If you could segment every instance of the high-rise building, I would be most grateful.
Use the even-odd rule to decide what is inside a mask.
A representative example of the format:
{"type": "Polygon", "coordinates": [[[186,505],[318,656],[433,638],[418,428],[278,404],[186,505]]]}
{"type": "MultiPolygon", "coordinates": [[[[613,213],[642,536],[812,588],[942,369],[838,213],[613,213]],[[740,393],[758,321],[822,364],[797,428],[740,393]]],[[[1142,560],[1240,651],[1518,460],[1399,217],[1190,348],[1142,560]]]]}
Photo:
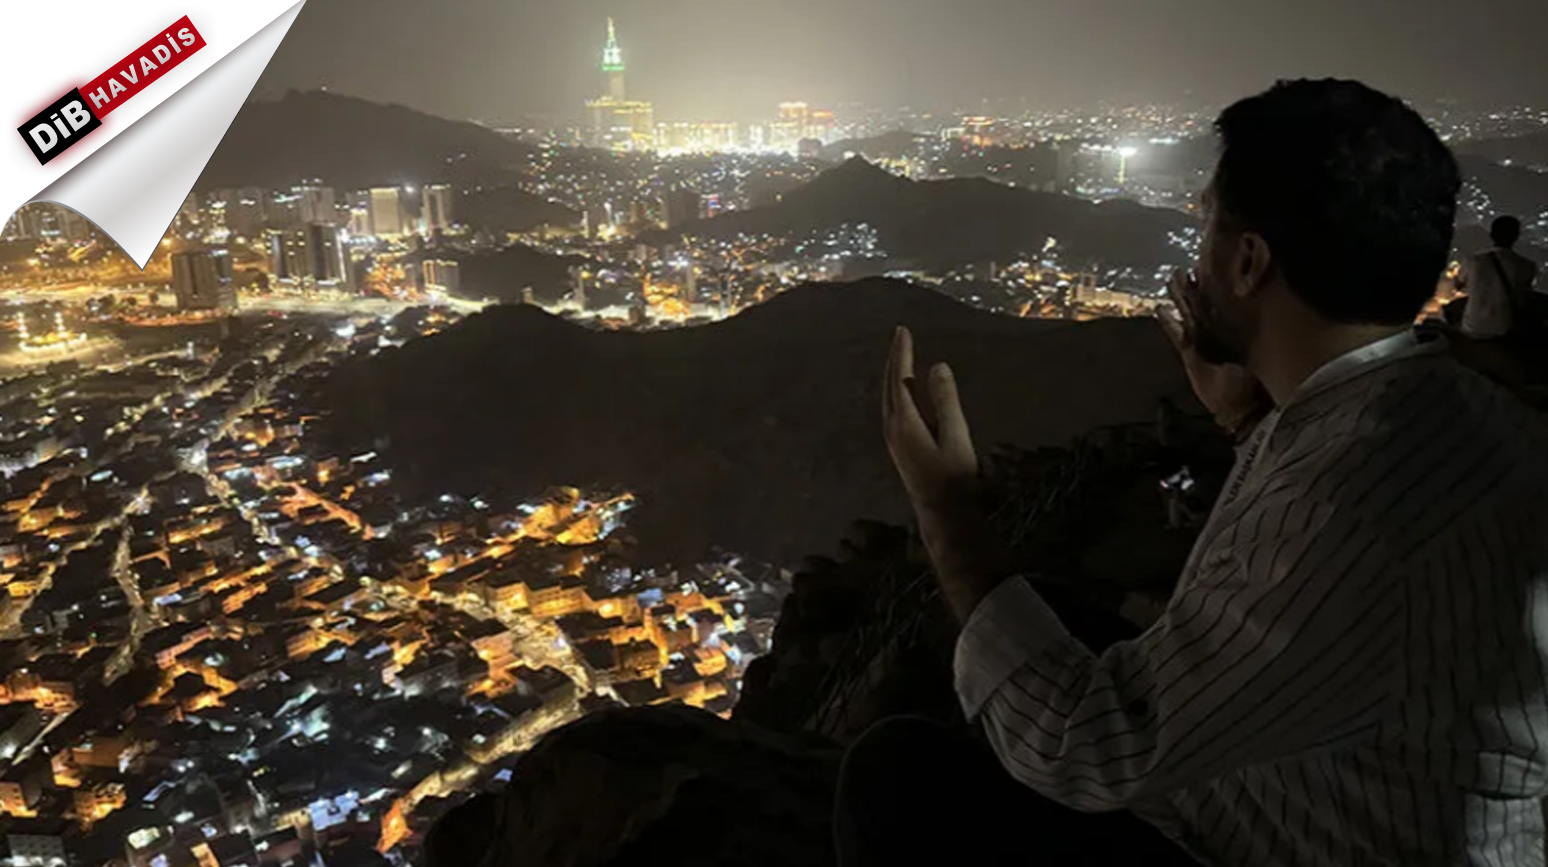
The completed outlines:
{"type": "Polygon", "coordinates": [[[309,225],[319,223],[335,223],[338,219],[334,189],[330,187],[306,184],[292,188],[292,194],[296,197],[299,220],[302,224],[309,225]]]}
{"type": "Polygon", "coordinates": [[[961,139],[966,143],[974,147],[990,147],[999,144],[999,137],[996,132],[997,122],[996,118],[985,116],[971,116],[962,118],[961,139]]]}
{"type": "Polygon", "coordinates": [[[303,230],[289,229],[272,229],[268,233],[271,275],[276,282],[291,285],[299,284],[309,276],[310,264],[307,250],[308,242],[307,232],[303,230]]]}
{"type": "Polygon", "coordinates": [[[710,153],[736,150],[741,145],[741,130],[737,123],[718,123],[677,122],[656,124],[655,143],[658,150],[680,152],[710,153]]]}
{"type": "Polygon", "coordinates": [[[448,260],[425,260],[422,265],[423,279],[426,290],[442,292],[449,295],[455,294],[460,287],[460,270],[457,262],[448,260]]]}
{"type": "Polygon", "coordinates": [[[261,237],[268,220],[268,201],[264,191],[256,188],[243,188],[216,191],[212,196],[212,204],[222,203],[226,230],[237,236],[256,239],[261,237]]]}
{"type": "Polygon", "coordinates": [[[591,142],[593,146],[618,151],[642,151],[654,149],[655,144],[655,125],[653,107],[650,103],[634,101],[617,102],[609,99],[599,99],[588,103],[591,128],[591,142]]]}
{"type": "Polygon", "coordinates": [[[200,229],[206,237],[217,236],[228,236],[230,232],[227,220],[226,210],[227,202],[217,194],[206,194],[202,200],[200,229]]]}
{"type": "Polygon", "coordinates": [[[832,143],[835,137],[836,121],[834,113],[828,110],[817,110],[810,113],[807,120],[806,137],[816,139],[825,144],[832,143]]]}
{"type": "Polygon", "coordinates": [[[778,121],[770,125],[770,144],[778,149],[794,153],[800,140],[805,137],[810,113],[809,105],[804,102],[786,102],[780,104],[778,121]]]}
{"type": "Polygon", "coordinates": [[[450,229],[453,218],[453,190],[449,185],[441,184],[427,185],[423,190],[422,214],[424,230],[427,234],[450,229]]]}
{"type": "Polygon", "coordinates": [[[625,81],[625,65],[613,21],[609,18],[607,42],[603,50],[601,69],[607,81],[606,94],[587,103],[590,126],[590,142],[593,146],[617,150],[652,150],[655,146],[655,126],[653,106],[648,102],[627,99],[625,81]]]}
{"type": "Polygon", "coordinates": [[[370,211],[368,207],[355,207],[350,210],[348,229],[352,237],[366,237],[372,234],[370,211]]]}
{"type": "Polygon", "coordinates": [[[3,231],[0,231],[0,240],[38,240],[42,238],[42,226],[44,210],[48,206],[40,203],[25,205],[18,209],[5,224],[3,231]]]}
{"type": "Polygon", "coordinates": [[[228,247],[222,246],[213,246],[209,248],[209,253],[215,266],[217,276],[224,286],[231,286],[234,276],[234,264],[228,247]]]}
{"type": "Polygon", "coordinates": [[[266,206],[265,227],[271,229],[298,229],[302,226],[300,211],[300,197],[290,193],[276,192],[269,196],[266,206]]]}
{"type": "Polygon", "coordinates": [[[69,208],[61,206],[57,208],[64,230],[65,239],[73,243],[87,242],[96,237],[97,231],[96,226],[85,217],[69,208]]]}
{"type": "Polygon", "coordinates": [[[202,223],[202,213],[197,193],[189,192],[180,208],[175,222],[180,227],[186,229],[197,227],[202,223]]]}
{"type": "Polygon", "coordinates": [[[215,259],[208,250],[192,249],[172,253],[171,259],[172,281],[178,308],[184,311],[227,311],[236,309],[236,296],[229,279],[222,279],[215,259]]]}
{"type": "Polygon", "coordinates": [[[370,189],[370,207],[372,234],[381,238],[397,238],[404,234],[404,223],[400,192],[397,187],[370,189]]]}
{"type": "Polygon", "coordinates": [[[315,284],[333,287],[347,288],[351,282],[351,271],[340,229],[334,222],[319,222],[310,224],[305,231],[306,242],[307,275],[315,284]]]}
{"type": "Polygon", "coordinates": [[[90,240],[96,228],[86,219],[71,209],[48,203],[33,203],[18,210],[11,220],[7,221],[2,237],[15,240],[39,240],[55,242],[81,242],[90,240]]]}
{"type": "Polygon", "coordinates": [[[620,105],[614,114],[614,127],[615,135],[620,141],[626,130],[627,138],[627,148],[631,150],[646,151],[654,149],[655,122],[653,105],[649,102],[637,101],[628,101],[620,105]]]}
{"type": "Polygon", "coordinates": [[[274,281],[282,285],[300,288],[320,287],[346,289],[353,285],[353,274],[340,229],[335,223],[313,223],[302,229],[269,230],[270,267],[274,281]]]}
{"type": "Polygon", "coordinates": [[[808,140],[814,140],[824,145],[832,142],[836,137],[836,121],[833,111],[812,109],[807,102],[792,101],[781,103],[778,108],[778,119],[768,125],[765,142],[767,146],[781,150],[794,153],[808,140]]]}
{"type": "Polygon", "coordinates": [[[625,68],[621,47],[618,42],[614,20],[609,16],[607,41],[603,52],[602,69],[608,80],[608,97],[614,101],[621,102],[626,101],[625,68]]]}

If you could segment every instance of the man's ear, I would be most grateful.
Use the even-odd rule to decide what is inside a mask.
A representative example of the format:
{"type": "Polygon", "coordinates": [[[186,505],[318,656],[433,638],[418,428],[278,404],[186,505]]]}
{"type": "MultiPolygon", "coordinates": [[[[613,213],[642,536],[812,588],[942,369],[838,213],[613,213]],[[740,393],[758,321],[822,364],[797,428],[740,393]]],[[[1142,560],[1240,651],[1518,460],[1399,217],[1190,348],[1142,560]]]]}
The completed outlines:
{"type": "Polygon", "coordinates": [[[1273,265],[1272,255],[1266,240],[1259,234],[1252,232],[1243,232],[1238,239],[1237,265],[1233,289],[1239,297],[1248,297],[1255,294],[1268,284],[1273,265]]]}

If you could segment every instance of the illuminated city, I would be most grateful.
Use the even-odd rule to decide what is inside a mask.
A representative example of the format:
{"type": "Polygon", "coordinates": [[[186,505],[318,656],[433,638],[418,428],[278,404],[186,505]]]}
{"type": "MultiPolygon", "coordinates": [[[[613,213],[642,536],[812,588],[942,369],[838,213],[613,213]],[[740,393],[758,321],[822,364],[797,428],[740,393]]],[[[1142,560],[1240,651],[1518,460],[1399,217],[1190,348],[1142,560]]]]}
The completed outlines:
{"type": "MultiPolygon", "coordinates": [[[[610,18],[597,21],[589,98],[552,126],[471,125],[321,92],[294,94],[267,106],[276,116],[338,101],[383,125],[371,140],[456,141],[405,169],[361,168],[359,177],[299,165],[284,183],[225,186],[218,154],[142,273],[91,222],[52,204],[25,206],[0,231],[0,727],[0,826],[45,841],[35,862],[155,867],[372,863],[336,854],[363,841],[390,865],[417,865],[431,823],[470,794],[509,778],[514,762],[544,734],[599,707],[683,704],[729,719],[750,663],[768,652],[795,565],[730,551],[665,567],[638,563],[632,519],[651,494],[584,478],[550,478],[544,491],[428,491],[386,448],[344,448],[331,434],[326,385],[337,372],[464,329],[495,307],[527,306],[590,331],[651,333],[722,324],[805,284],[892,278],[1010,318],[1073,321],[1152,316],[1169,273],[1199,252],[1198,198],[1208,180],[1211,106],[939,112],[789,100],[765,106],[763,120],[690,119],[637,85],[632,30],[610,18]],[[479,145],[506,174],[472,175],[479,145]]],[[[1523,211],[1526,244],[1548,247],[1547,167],[1481,157],[1464,193],[1463,225],[1479,224],[1504,206],[1523,211]]],[[[1428,113],[1452,144],[1548,133],[1548,108],[1465,111],[1450,103],[1428,113]]]]}

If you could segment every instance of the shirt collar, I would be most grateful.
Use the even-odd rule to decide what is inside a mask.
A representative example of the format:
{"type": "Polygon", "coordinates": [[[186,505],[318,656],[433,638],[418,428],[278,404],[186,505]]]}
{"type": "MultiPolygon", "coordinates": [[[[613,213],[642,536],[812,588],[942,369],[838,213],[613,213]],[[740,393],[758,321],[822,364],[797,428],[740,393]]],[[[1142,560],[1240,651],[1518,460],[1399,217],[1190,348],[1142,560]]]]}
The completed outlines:
{"type": "Polygon", "coordinates": [[[1421,340],[1413,329],[1406,329],[1398,333],[1373,341],[1343,354],[1326,363],[1305,380],[1296,391],[1292,402],[1351,378],[1356,375],[1398,359],[1440,349],[1440,341],[1421,340]]]}

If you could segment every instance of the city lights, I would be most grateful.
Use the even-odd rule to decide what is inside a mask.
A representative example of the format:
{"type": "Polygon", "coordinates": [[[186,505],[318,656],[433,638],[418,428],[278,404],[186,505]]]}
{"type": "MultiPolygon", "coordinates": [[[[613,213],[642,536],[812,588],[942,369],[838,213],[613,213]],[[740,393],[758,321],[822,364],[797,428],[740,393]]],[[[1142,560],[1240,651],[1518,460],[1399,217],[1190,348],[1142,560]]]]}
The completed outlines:
{"type": "MultiPolygon", "coordinates": [[[[746,334],[837,285],[857,283],[1015,318],[1079,321],[1155,315],[1171,270],[1196,262],[1204,242],[1199,203],[1212,171],[1214,107],[1130,104],[1039,110],[1036,100],[966,100],[960,108],[870,106],[816,75],[798,75],[757,97],[732,91],[735,121],[672,100],[656,28],[598,19],[584,29],[558,109],[473,123],[322,91],[259,101],[280,120],[239,141],[187,197],[143,271],[81,215],[41,202],[17,211],[0,235],[0,824],[44,830],[49,852],[83,843],[133,864],[321,864],[347,840],[414,867],[436,816],[511,779],[516,760],[548,733],[602,707],[681,704],[726,718],[741,699],[749,664],[768,655],[796,566],[749,556],[705,530],[702,556],[666,563],[662,509],[720,511],[581,469],[577,459],[641,449],[651,463],[730,478],[748,503],[766,478],[740,470],[745,440],[691,414],[711,398],[736,407],[759,396],[721,378],[686,398],[665,396],[650,375],[736,371],[719,356],[674,355],[652,368],[613,348],[723,337],[746,357],[746,334]],[[684,441],[655,442],[634,415],[603,399],[617,382],[637,391],[684,441]],[[361,126],[315,135],[308,123],[336,108],[361,126]],[[608,363],[595,373],[579,362],[591,346],[608,363]]],[[[1522,210],[1525,244],[1548,245],[1548,201],[1529,181],[1545,168],[1527,153],[1490,159],[1470,154],[1459,223],[1465,233],[1504,209],[1522,210]]],[[[1436,109],[1434,124],[1456,146],[1548,131],[1548,112],[1529,108],[1467,111],[1436,109]]],[[[812,314],[768,362],[795,365],[831,322],[812,314]]],[[[1159,483],[1167,491],[1192,491],[1193,477],[1179,473],[1159,483]]]]}

